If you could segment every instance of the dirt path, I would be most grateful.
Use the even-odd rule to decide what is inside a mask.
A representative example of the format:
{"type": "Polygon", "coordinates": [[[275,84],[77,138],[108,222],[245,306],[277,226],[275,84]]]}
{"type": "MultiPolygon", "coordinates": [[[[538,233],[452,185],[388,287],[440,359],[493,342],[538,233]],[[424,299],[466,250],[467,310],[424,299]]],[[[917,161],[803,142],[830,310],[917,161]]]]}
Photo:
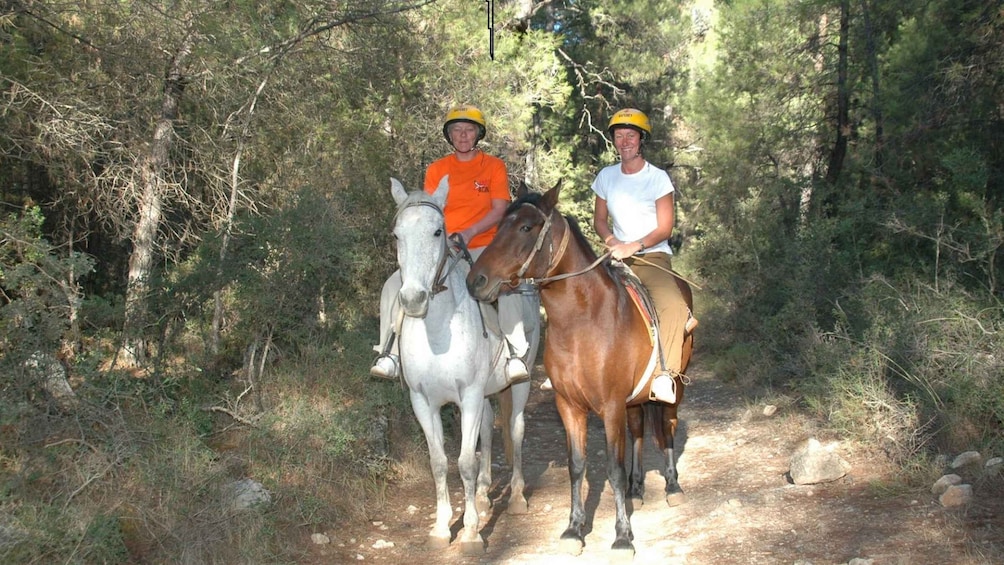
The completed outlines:
{"type": "MultiPolygon", "coordinates": [[[[795,487],[786,480],[790,455],[799,442],[815,433],[808,421],[782,408],[769,417],[763,415],[763,407],[743,398],[736,390],[697,369],[681,410],[682,428],[677,440],[680,482],[687,495],[687,504],[670,508],[661,499],[663,482],[657,469],[659,457],[651,443],[646,447],[646,501],[631,512],[637,563],[688,564],[844,564],[858,557],[874,564],[969,564],[1000,563],[1004,552],[1004,516],[1001,501],[981,498],[966,510],[944,510],[929,492],[903,489],[893,480],[895,470],[884,464],[882,456],[842,445],[840,454],[853,465],[849,476],[830,484],[795,487]]],[[[318,562],[340,563],[358,562],[539,565],[604,565],[610,562],[609,548],[613,540],[613,501],[605,480],[605,460],[601,422],[591,415],[587,480],[587,510],[593,521],[583,554],[574,557],[560,552],[557,541],[568,521],[569,491],[563,428],[554,407],[553,394],[537,390],[535,382],[528,409],[525,470],[530,513],[521,517],[505,514],[503,492],[509,472],[496,466],[494,496],[498,501],[483,532],[488,548],[482,557],[463,557],[455,545],[442,552],[424,547],[434,507],[431,479],[390,492],[390,510],[383,520],[327,533],[332,543],[309,549],[318,562]]],[[[454,507],[459,506],[461,489],[455,463],[449,479],[454,507]]]]}

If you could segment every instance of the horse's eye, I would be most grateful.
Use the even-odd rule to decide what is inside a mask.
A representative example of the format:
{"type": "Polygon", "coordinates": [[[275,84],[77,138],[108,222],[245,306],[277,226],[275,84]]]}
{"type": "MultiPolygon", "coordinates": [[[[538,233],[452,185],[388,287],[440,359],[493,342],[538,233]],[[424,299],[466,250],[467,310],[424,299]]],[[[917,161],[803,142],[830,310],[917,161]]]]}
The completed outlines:
{"type": "Polygon", "coordinates": [[[434,235],[435,237],[439,237],[442,235],[443,231],[442,227],[441,229],[437,229],[434,235]]]}
{"type": "Polygon", "coordinates": [[[520,231],[525,233],[531,231],[533,227],[532,225],[525,224],[519,227],[520,231]]]}

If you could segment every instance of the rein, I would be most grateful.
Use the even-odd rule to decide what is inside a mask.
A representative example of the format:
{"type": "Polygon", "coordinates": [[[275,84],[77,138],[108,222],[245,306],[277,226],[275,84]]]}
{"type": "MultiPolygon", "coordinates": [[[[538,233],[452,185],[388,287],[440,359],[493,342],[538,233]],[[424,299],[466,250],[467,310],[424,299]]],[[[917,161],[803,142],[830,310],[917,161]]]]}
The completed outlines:
{"type": "Polygon", "coordinates": [[[661,266],[643,258],[643,255],[636,255],[634,258],[636,262],[639,262],[656,268],[672,276],[681,280],[697,290],[704,290],[699,285],[689,280],[673,270],[668,270],[661,266]]]}
{"type": "MultiPolygon", "coordinates": [[[[545,221],[532,251],[517,273],[515,279],[519,280],[516,286],[523,284],[539,287],[543,285],[583,274],[595,268],[611,256],[611,251],[607,251],[596,259],[592,264],[578,271],[540,278],[523,278],[531,263],[543,246],[544,239],[550,231],[552,226],[552,215],[558,213],[553,211],[551,215],[545,215],[545,221]]],[[[546,273],[552,272],[563,256],[567,246],[570,230],[567,220],[562,215],[558,214],[566,228],[556,253],[552,247],[549,251],[551,256],[546,273]]],[[[645,259],[639,254],[634,260],[655,267],[687,283],[698,290],[702,290],[700,286],[674,271],[666,269],[645,259]]],[[[534,207],[539,213],[544,214],[539,208],[534,207]]]]}

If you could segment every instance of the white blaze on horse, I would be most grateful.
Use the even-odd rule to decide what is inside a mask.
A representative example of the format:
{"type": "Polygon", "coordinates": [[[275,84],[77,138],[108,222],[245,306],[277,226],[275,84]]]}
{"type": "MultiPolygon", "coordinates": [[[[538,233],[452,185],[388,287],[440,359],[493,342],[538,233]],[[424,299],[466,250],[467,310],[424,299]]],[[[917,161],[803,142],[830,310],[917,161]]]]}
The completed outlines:
{"type": "MultiPolygon", "coordinates": [[[[408,193],[399,181],[391,178],[391,192],[398,205],[393,231],[397,244],[397,255],[402,281],[399,299],[403,316],[398,340],[403,377],[408,387],[413,410],[426,436],[436,490],[437,510],[429,541],[431,547],[444,548],[450,544],[452,511],[447,484],[447,464],[441,410],[449,402],[459,407],[462,437],[458,465],[465,492],[463,528],[457,536],[464,553],[475,554],[484,552],[484,541],[480,534],[479,512],[490,508],[492,434],[494,413],[488,396],[499,393],[504,412],[512,412],[504,426],[507,438],[511,437],[512,474],[508,507],[509,513],[525,513],[527,509],[522,471],[523,413],[529,395],[530,381],[508,386],[504,371],[504,340],[484,320],[478,302],[469,295],[464,281],[471,267],[464,255],[449,242],[442,213],[449,187],[445,176],[432,196],[421,190],[408,193]],[[480,465],[477,455],[479,437],[481,444],[480,465]]],[[[527,364],[532,367],[539,341],[539,328],[527,335],[530,345],[527,364]]]]}

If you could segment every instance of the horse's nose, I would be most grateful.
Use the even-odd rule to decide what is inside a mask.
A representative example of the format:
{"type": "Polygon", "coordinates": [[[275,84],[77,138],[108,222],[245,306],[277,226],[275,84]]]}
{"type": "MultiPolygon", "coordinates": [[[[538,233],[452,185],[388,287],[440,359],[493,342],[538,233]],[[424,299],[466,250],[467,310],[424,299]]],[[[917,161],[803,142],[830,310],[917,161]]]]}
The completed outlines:
{"type": "Polygon", "coordinates": [[[479,291],[485,287],[487,283],[487,277],[482,274],[471,273],[471,274],[467,279],[467,286],[470,294],[475,297],[479,297],[479,291]]]}
{"type": "Polygon", "coordinates": [[[402,289],[399,295],[400,304],[405,314],[410,317],[419,318],[424,317],[427,311],[429,294],[423,290],[414,290],[402,289]]]}

